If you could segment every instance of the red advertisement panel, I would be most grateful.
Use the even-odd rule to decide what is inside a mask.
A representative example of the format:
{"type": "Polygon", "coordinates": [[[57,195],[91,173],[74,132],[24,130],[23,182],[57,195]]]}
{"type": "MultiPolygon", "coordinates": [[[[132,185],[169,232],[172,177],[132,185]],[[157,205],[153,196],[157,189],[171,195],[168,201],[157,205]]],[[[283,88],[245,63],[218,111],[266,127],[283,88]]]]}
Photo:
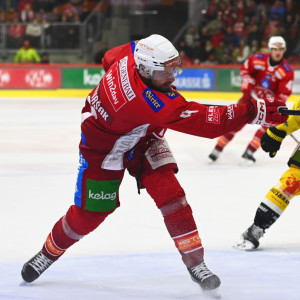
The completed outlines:
{"type": "Polygon", "coordinates": [[[3,89],[56,89],[61,87],[61,70],[57,69],[38,68],[34,69],[27,68],[21,69],[0,68],[0,88],[3,89]]]}

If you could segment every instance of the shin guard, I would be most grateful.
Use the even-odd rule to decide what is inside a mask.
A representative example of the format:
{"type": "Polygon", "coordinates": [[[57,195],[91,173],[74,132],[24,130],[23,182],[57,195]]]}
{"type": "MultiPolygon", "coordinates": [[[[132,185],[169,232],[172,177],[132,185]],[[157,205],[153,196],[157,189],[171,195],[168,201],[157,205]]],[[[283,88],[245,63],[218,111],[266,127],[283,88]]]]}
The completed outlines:
{"type": "Polygon", "coordinates": [[[68,248],[78,241],[83,237],[95,229],[104,221],[108,214],[92,212],[86,211],[80,208],[75,205],[72,205],[67,212],[65,216],[58,220],[49,234],[43,247],[43,253],[49,258],[54,261],[58,259],[68,248]]]}
{"type": "Polygon", "coordinates": [[[203,260],[203,252],[204,252],[195,222],[192,213],[192,211],[185,197],[185,193],[177,180],[173,171],[171,169],[160,173],[156,172],[142,178],[142,182],[150,196],[153,198],[158,208],[160,209],[163,216],[166,227],[170,235],[173,239],[176,247],[179,251],[186,266],[190,268],[200,264],[203,260]]]}

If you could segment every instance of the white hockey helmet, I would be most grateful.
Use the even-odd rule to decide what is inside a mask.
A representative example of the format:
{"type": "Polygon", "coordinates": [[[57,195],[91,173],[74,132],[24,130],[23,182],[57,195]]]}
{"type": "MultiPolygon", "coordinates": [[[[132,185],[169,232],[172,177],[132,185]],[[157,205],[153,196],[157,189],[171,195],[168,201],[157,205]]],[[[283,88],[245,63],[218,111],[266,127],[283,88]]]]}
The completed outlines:
{"type": "Polygon", "coordinates": [[[284,37],[278,36],[273,36],[269,39],[268,46],[269,50],[274,49],[278,49],[282,48],[286,49],[286,43],[284,39],[282,38],[284,37]]]}
{"type": "Polygon", "coordinates": [[[154,34],[146,38],[139,40],[135,48],[134,57],[136,64],[138,70],[140,75],[148,79],[152,79],[157,80],[165,79],[171,77],[175,77],[182,72],[182,66],[181,59],[178,52],[171,42],[167,39],[162,36],[157,34],[154,34]]]}

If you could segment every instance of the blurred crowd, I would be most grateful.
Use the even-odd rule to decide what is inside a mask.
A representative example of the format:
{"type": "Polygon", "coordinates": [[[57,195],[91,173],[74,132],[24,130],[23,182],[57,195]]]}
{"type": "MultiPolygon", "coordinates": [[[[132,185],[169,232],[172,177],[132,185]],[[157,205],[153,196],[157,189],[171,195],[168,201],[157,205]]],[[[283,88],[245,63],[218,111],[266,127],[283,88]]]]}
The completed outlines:
{"type": "Polygon", "coordinates": [[[78,43],[79,29],[76,25],[84,21],[99,1],[95,0],[71,0],[67,1],[63,0],[58,1],[54,0],[1,0],[0,11],[0,24],[8,24],[7,35],[7,44],[8,48],[18,48],[22,45],[24,40],[29,40],[34,47],[40,47],[41,37],[44,30],[45,34],[45,46],[55,48],[72,48],[78,43]],[[60,23],[58,26],[54,24],[60,23]],[[60,25],[65,24],[65,26],[60,25]]]}
{"type": "Polygon", "coordinates": [[[177,48],[185,66],[196,64],[241,64],[252,54],[258,52],[264,52],[268,51],[268,40],[270,36],[279,35],[285,38],[287,45],[287,49],[285,56],[290,63],[300,63],[299,23],[300,19],[300,1],[296,0],[264,0],[260,1],[248,0],[211,0],[208,11],[204,15],[203,20],[199,26],[191,25],[183,37],[178,43],[177,48]]]}
{"type": "MultiPolygon", "coordinates": [[[[300,63],[300,29],[299,25],[300,17],[300,0],[210,0],[208,10],[203,13],[203,17],[197,25],[191,24],[176,46],[185,66],[196,64],[241,64],[252,54],[260,51],[264,52],[268,51],[267,42],[270,36],[277,35],[283,36],[287,44],[287,49],[285,56],[290,63],[300,63]]],[[[76,48],[79,44],[79,24],[84,21],[99,2],[98,0],[1,0],[0,11],[0,25],[6,26],[6,47],[10,49],[20,48],[25,40],[29,41],[32,47],[39,48],[76,48]]],[[[100,63],[103,56],[109,48],[105,42],[94,58],[94,63],[100,63]]],[[[93,36],[93,28],[90,28],[88,36],[93,36]]],[[[0,43],[2,37],[0,30],[0,43]]]]}

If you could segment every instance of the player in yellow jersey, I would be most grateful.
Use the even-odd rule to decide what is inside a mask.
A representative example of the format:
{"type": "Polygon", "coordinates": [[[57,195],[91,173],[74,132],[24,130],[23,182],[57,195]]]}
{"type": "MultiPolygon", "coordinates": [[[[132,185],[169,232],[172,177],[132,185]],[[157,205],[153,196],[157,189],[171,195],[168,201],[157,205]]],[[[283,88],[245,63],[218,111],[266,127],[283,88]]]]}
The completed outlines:
{"type": "MultiPolygon", "coordinates": [[[[268,229],[281,215],[285,210],[293,197],[300,194],[300,144],[299,142],[288,162],[289,169],[283,173],[277,184],[270,189],[266,196],[257,209],[253,224],[242,234],[240,239],[234,247],[241,250],[253,250],[259,247],[259,240],[264,234],[266,229],[268,229]]],[[[264,151],[269,153],[269,157],[274,157],[279,149],[284,138],[300,128],[300,116],[293,116],[288,117],[288,121],[274,127],[270,127],[264,134],[261,139],[261,146],[264,151]]],[[[293,105],[293,110],[300,110],[300,100],[293,105]]]]}

